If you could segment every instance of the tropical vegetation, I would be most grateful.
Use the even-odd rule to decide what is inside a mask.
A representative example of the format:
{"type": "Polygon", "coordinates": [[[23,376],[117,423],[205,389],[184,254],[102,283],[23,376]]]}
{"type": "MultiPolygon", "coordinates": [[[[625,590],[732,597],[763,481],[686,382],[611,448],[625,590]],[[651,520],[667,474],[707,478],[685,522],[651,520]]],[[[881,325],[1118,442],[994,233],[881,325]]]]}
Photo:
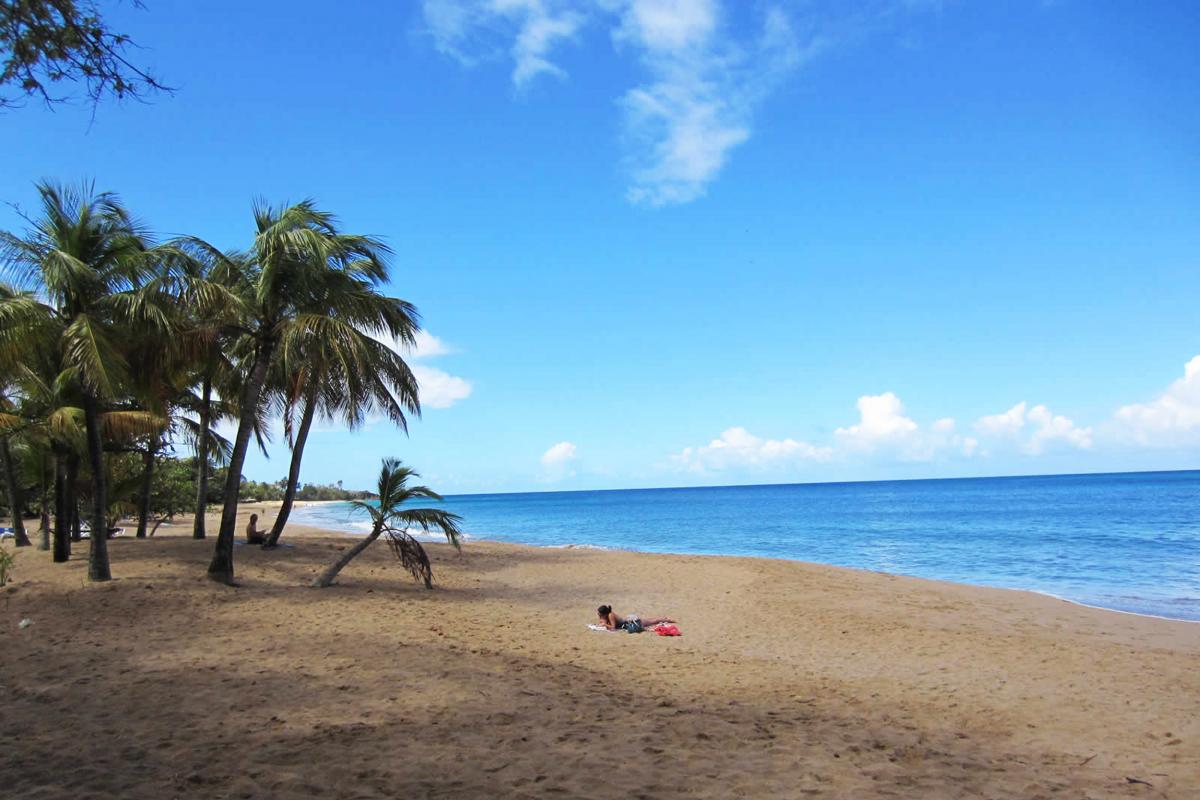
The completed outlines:
{"type": "Polygon", "coordinates": [[[294,499],[363,499],[367,494],[300,482],[304,446],[316,418],[356,428],[370,419],[385,419],[406,431],[408,417],[421,414],[416,378],[392,343],[412,345],[421,322],[414,305],[386,293],[391,252],[378,238],[343,232],[334,216],[308,201],[282,206],[254,204],[250,238],[245,249],[224,251],[194,236],[158,242],[113,193],[43,181],[37,187],[40,205],[23,232],[0,232],[0,475],[19,548],[33,543],[24,526],[26,514],[38,517],[39,545],[65,562],[86,536],[91,581],[111,578],[106,534],[122,517],[136,518],[136,537],[148,537],[165,521],[184,510],[194,512],[193,537],[207,538],[203,513],[211,502],[221,504],[220,524],[208,573],[215,581],[234,583],[233,545],[239,499],[279,499],[283,503],[266,546],[278,544],[294,499]],[[241,471],[252,440],[263,449],[279,422],[292,451],[286,478],[274,483],[247,482],[241,471]],[[222,427],[236,431],[228,441],[217,432],[222,427]]]}

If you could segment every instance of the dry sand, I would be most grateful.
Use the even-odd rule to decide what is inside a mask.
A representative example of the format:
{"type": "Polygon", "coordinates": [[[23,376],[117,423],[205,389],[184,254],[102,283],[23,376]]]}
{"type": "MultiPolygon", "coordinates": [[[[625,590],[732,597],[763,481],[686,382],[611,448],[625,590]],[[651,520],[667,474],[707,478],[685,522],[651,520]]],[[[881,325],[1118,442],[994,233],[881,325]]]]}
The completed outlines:
{"type": "Polygon", "coordinates": [[[45,552],[21,550],[12,586],[0,591],[0,793],[4,798],[745,797],[1200,798],[1200,625],[1109,613],[1034,595],[781,561],[546,549],[471,542],[460,558],[446,545],[433,546],[436,591],[416,586],[380,542],[344,571],[337,586],[321,591],[307,585],[349,540],[335,534],[290,527],[282,550],[237,547],[239,588],[220,587],[203,577],[213,542],[194,542],[184,521],[147,540],[114,540],[112,583],[88,585],[85,542],[76,561],[54,566],[45,552]],[[585,627],[602,601],[623,612],[672,614],[685,634],[681,638],[592,632],[585,627]]]}

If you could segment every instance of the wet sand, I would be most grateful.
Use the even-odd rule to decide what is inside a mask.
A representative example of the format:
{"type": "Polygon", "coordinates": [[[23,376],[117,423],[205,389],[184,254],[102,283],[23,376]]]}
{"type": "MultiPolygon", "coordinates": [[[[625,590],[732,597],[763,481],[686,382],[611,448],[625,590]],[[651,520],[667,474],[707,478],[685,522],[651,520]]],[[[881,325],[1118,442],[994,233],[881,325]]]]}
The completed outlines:
{"type": "Polygon", "coordinates": [[[239,798],[514,797],[1196,798],[1200,788],[1200,626],[1081,607],[1047,597],[784,561],[536,548],[471,542],[460,558],[447,545],[432,545],[436,590],[419,587],[378,542],[324,591],[307,585],[353,539],[291,526],[279,551],[237,547],[238,588],[219,586],[204,577],[213,541],[193,542],[185,518],[149,539],[112,541],[113,582],[95,586],[86,582],[86,541],[68,565],[52,565],[48,553],[22,548],[11,585],[0,591],[0,783],[5,797],[239,798]],[[591,632],[585,627],[602,601],[622,612],[674,615],[684,636],[591,632]]]}

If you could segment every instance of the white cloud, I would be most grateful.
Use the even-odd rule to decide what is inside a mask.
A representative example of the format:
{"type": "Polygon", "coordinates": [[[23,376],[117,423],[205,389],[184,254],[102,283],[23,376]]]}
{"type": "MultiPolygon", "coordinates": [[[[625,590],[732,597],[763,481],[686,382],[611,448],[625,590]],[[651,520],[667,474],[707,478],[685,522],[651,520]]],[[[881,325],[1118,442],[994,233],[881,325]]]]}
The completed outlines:
{"type": "Polygon", "coordinates": [[[1081,449],[1091,448],[1093,444],[1093,432],[1091,427],[1079,427],[1068,417],[1053,414],[1044,404],[1029,408],[1026,402],[1022,401],[1002,413],[982,417],[975,422],[975,430],[988,442],[988,446],[1015,444],[1021,451],[1031,455],[1041,454],[1049,446],[1059,443],[1081,449]]]}
{"type": "Polygon", "coordinates": [[[723,8],[714,0],[632,0],[625,5],[622,22],[613,38],[620,45],[632,45],[651,79],[626,93],[621,101],[629,143],[632,184],[627,195],[632,202],[654,205],[685,203],[702,196],[724,166],[732,150],[750,138],[754,109],[802,59],[802,51],[787,16],[777,8],[768,9],[757,41],[737,42],[722,25],[723,8]]]}
{"type": "Polygon", "coordinates": [[[405,344],[385,335],[372,335],[375,339],[399,353],[406,359],[418,383],[420,400],[423,408],[448,408],[471,395],[473,387],[470,381],[425,364],[420,360],[435,358],[456,352],[452,347],[436,336],[423,329],[417,332],[412,345],[405,344]]]}
{"type": "Polygon", "coordinates": [[[1114,415],[1118,435],[1145,446],[1172,446],[1194,443],[1200,435],[1200,354],[1185,364],[1183,377],[1174,381],[1159,397],[1147,403],[1131,404],[1118,408],[1114,415]]]}
{"type": "Polygon", "coordinates": [[[408,357],[415,359],[433,358],[453,353],[454,349],[449,346],[444,341],[425,330],[421,329],[416,334],[413,345],[405,347],[404,350],[408,357]]]}
{"type": "Polygon", "coordinates": [[[976,431],[983,435],[990,436],[1009,436],[1014,435],[1024,426],[1027,404],[1022,401],[1005,412],[993,415],[989,415],[982,417],[976,421],[975,426],[976,431]]]}
{"type": "Polygon", "coordinates": [[[894,457],[902,461],[929,461],[940,455],[954,453],[969,456],[975,452],[977,441],[956,433],[956,422],[952,417],[939,418],[925,429],[906,415],[902,402],[892,391],[877,395],[864,395],[856,402],[860,417],[857,424],[835,430],[835,436],[845,454],[879,453],[884,457],[894,457]]]}
{"type": "Polygon", "coordinates": [[[562,441],[552,446],[544,452],[540,459],[543,466],[550,467],[560,467],[577,458],[577,449],[575,445],[568,441],[562,441]]]}
{"type": "Polygon", "coordinates": [[[686,448],[670,460],[677,465],[690,471],[701,472],[743,467],[760,468],[812,461],[827,461],[832,455],[832,449],[827,447],[815,447],[805,442],[788,439],[778,440],[758,438],[742,427],[733,427],[723,432],[720,437],[703,446],[686,448]]]}
{"type": "Polygon", "coordinates": [[[888,392],[880,395],[860,397],[856,403],[861,417],[859,423],[846,428],[838,428],[834,434],[851,446],[871,449],[883,443],[909,437],[919,427],[913,420],[905,416],[902,403],[894,393],[888,392]]]}
{"type": "Polygon", "coordinates": [[[441,370],[418,363],[411,363],[410,367],[418,382],[420,399],[423,408],[448,408],[457,402],[470,396],[473,389],[471,383],[460,377],[451,375],[441,370]]]}
{"type": "Polygon", "coordinates": [[[560,42],[573,39],[586,20],[591,3],[578,0],[423,0],[424,23],[439,50],[469,66],[479,58],[490,58],[497,47],[496,40],[510,41],[506,48],[513,61],[512,82],[519,89],[542,73],[565,78],[567,73],[549,60],[550,52],[560,42]]]}
{"type": "Polygon", "coordinates": [[[787,15],[777,7],[767,7],[757,36],[739,39],[723,21],[729,4],[723,0],[423,0],[424,22],[438,49],[468,65],[506,49],[513,61],[512,81],[519,89],[543,74],[565,77],[565,71],[550,60],[554,47],[574,39],[589,20],[608,26],[617,52],[633,54],[646,72],[646,79],[620,97],[631,183],[627,195],[631,202],[657,206],[691,201],[703,195],[725,164],[732,150],[751,136],[753,114],[759,104],[805,56],[817,52],[815,43],[802,48],[787,15]]]}

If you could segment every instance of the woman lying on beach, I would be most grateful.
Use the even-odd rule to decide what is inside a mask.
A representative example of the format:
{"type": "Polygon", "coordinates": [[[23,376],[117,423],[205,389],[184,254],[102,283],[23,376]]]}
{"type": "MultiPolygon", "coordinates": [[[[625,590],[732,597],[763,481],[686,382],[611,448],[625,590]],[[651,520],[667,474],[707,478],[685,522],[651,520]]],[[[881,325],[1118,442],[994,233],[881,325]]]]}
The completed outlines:
{"type": "Polygon", "coordinates": [[[636,615],[631,615],[623,617],[615,613],[610,605],[601,605],[598,609],[598,615],[602,624],[609,630],[625,630],[631,633],[635,633],[662,624],[673,623],[676,621],[667,617],[649,618],[643,619],[636,615]]]}

